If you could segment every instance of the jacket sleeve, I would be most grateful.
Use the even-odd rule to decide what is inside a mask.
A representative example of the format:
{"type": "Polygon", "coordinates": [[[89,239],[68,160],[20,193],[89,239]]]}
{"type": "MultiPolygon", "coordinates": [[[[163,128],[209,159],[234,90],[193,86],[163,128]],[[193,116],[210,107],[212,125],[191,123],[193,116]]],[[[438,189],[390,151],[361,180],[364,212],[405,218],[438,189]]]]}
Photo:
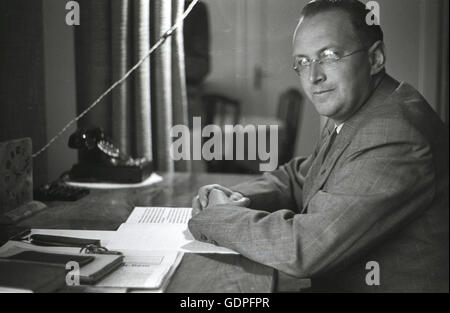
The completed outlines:
{"type": "MultiPolygon", "coordinates": [[[[347,260],[377,242],[409,221],[429,205],[434,197],[434,179],[435,175],[430,147],[424,140],[412,140],[415,136],[409,136],[410,140],[393,141],[388,143],[381,140],[371,140],[355,152],[348,155],[341,167],[335,169],[335,180],[324,189],[316,193],[308,203],[308,214],[296,214],[293,210],[281,208],[273,213],[225,205],[220,205],[204,211],[192,218],[189,223],[189,228],[196,239],[202,240],[230,248],[253,260],[298,277],[311,277],[347,260]]],[[[291,184],[293,169],[284,169],[269,178],[269,182],[292,194],[291,184]]],[[[263,191],[268,182],[263,182],[261,188],[263,191]]]]}
{"type": "MultiPolygon", "coordinates": [[[[251,200],[250,208],[256,210],[262,210],[268,212],[273,212],[281,208],[291,210],[295,212],[301,212],[303,200],[303,187],[306,176],[312,164],[318,153],[320,147],[318,143],[314,149],[313,153],[308,157],[298,157],[293,159],[289,162],[281,166],[277,170],[270,172],[266,172],[260,177],[254,180],[237,185],[229,188],[235,191],[239,192],[251,200]]],[[[319,143],[323,142],[326,132],[322,131],[319,143]]],[[[325,130],[328,126],[328,121],[324,128],[325,130]]]]}
{"type": "Polygon", "coordinates": [[[297,212],[301,212],[302,196],[302,192],[304,179],[311,165],[314,154],[307,158],[302,157],[294,159],[272,172],[267,172],[255,180],[243,183],[229,188],[235,191],[239,192],[251,200],[250,208],[256,210],[263,210],[268,212],[272,212],[282,208],[291,210],[297,212]]]}

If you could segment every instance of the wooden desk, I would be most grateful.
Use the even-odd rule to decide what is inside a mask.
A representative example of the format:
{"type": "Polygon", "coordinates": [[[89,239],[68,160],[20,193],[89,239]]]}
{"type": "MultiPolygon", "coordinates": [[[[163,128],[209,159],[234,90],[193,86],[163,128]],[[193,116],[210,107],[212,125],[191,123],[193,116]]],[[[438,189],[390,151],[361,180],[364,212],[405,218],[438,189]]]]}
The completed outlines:
{"type": "MultiPolygon", "coordinates": [[[[47,209],[20,222],[18,226],[27,226],[33,228],[111,230],[117,229],[121,223],[125,221],[135,206],[191,206],[191,201],[198,188],[206,184],[217,183],[227,186],[231,186],[253,177],[245,175],[211,174],[196,173],[190,174],[176,173],[163,175],[164,181],[149,187],[133,189],[109,190],[94,190],[87,196],[75,202],[52,202],[47,209]]],[[[269,292],[274,291],[277,278],[274,269],[257,263],[239,255],[197,254],[185,254],[181,263],[167,289],[168,292],[269,292]]]]}

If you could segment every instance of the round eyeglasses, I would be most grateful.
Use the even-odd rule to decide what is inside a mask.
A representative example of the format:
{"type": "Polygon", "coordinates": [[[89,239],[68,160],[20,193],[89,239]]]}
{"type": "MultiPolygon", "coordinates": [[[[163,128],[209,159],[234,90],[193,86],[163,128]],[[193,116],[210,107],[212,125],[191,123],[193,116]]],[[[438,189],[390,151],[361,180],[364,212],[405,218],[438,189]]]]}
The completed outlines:
{"type": "Polygon", "coordinates": [[[330,70],[336,67],[340,60],[344,58],[349,57],[355,54],[366,50],[366,48],[362,48],[352,52],[348,54],[343,55],[339,55],[339,53],[332,50],[327,49],[320,53],[320,57],[316,59],[310,59],[306,57],[300,56],[296,57],[294,61],[293,68],[295,72],[296,72],[298,76],[305,76],[306,73],[310,73],[307,71],[313,63],[319,64],[324,71],[330,70]]]}

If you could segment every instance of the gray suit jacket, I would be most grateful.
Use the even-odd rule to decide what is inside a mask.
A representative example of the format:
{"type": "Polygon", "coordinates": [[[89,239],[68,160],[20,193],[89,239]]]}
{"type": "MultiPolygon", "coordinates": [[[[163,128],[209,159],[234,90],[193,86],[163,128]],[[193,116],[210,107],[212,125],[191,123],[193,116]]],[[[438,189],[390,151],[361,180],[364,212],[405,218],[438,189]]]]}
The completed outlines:
{"type": "Polygon", "coordinates": [[[230,248],[251,259],[293,276],[312,278],[313,291],[356,291],[448,291],[448,137],[444,125],[419,93],[406,83],[398,83],[387,74],[370,98],[344,125],[324,159],[324,151],[328,138],[334,127],[331,122],[325,126],[322,137],[313,154],[307,158],[296,158],[273,172],[265,174],[260,178],[232,188],[251,198],[251,208],[222,205],[201,212],[190,220],[189,227],[195,238],[230,248]],[[367,286],[366,281],[366,263],[375,260],[380,266],[380,286],[367,286]]]}

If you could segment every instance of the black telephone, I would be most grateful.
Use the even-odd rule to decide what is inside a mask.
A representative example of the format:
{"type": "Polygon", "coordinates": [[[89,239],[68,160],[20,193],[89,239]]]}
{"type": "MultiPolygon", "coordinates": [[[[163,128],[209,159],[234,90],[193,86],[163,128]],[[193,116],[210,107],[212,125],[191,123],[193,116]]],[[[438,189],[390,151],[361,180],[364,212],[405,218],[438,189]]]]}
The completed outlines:
{"type": "Polygon", "coordinates": [[[70,148],[79,149],[79,163],[74,165],[69,173],[70,179],[79,181],[94,182],[109,182],[136,183],[144,180],[152,173],[152,162],[144,158],[135,159],[121,152],[105,134],[101,128],[97,127],[91,128],[79,129],[70,136],[68,144],[70,148]]]}

